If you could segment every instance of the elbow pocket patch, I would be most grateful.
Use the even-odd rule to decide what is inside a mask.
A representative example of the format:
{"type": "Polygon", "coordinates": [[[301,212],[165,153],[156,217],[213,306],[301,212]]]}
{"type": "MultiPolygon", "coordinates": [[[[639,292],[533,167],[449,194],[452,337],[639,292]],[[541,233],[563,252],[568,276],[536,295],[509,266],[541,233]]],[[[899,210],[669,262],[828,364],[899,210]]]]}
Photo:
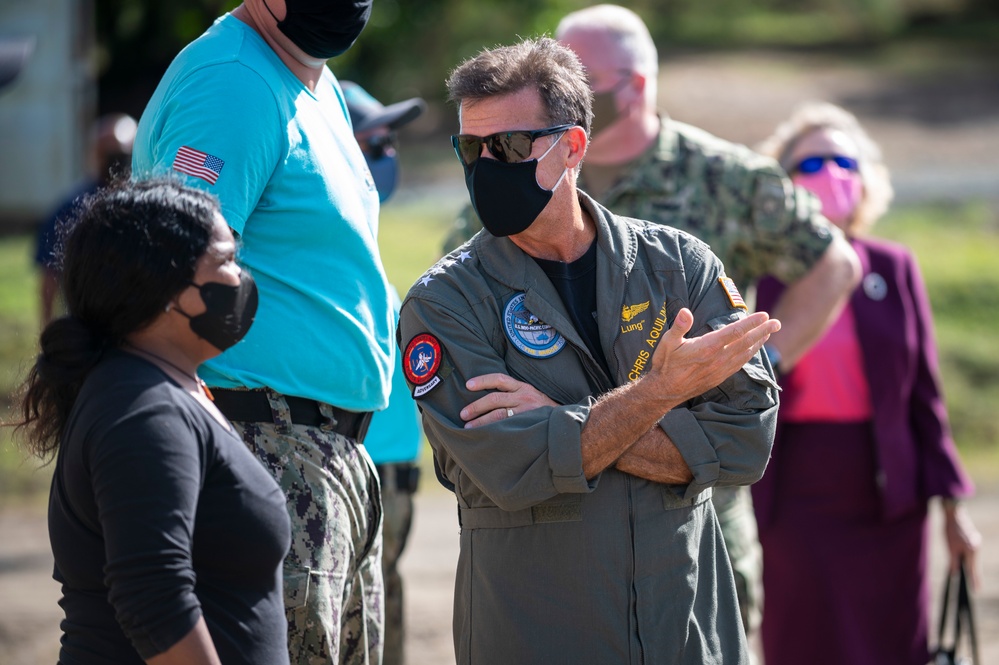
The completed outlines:
{"type": "Polygon", "coordinates": [[[778,392],[780,388],[772,374],[766,368],[760,358],[759,353],[743,366],[742,370],[752,379],[757,383],[769,386],[778,392]]]}
{"type": "MultiPolygon", "coordinates": [[[[780,389],[774,377],[764,364],[761,358],[761,352],[757,352],[740,370],[744,372],[756,383],[765,385],[776,390],[780,389]]],[[[707,322],[707,326],[712,330],[717,330],[744,317],[743,311],[735,310],[728,314],[711,319],[707,322]]]]}

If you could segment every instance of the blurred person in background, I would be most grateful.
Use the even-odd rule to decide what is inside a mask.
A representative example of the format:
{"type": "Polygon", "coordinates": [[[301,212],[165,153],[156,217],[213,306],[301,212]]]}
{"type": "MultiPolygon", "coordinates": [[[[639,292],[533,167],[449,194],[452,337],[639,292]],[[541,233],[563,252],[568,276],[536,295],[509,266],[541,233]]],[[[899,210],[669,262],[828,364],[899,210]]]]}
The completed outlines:
{"type": "MultiPolygon", "coordinates": [[[[602,4],[567,14],[556,28],[556,38],[575,52],[586,69],[593,94],[594,122],[579,181],[580,188],[615,213],[681,229],[708,243],[738,287],[749,291],[766,274],[777,274],[791,286],[768,312],[783,325],[765,345],[775,371],[787,371],[833,320],[859,278],[858,259],[840,232],[826,223],[808,192],[796,188],[775,161],[673,119],[657,109],[658,52],[645,24],[637,14],[621,6],[602,4]]],[[[746,487],[716,488],[713,495],[737,585],[744,626],[750,635],[758,624],[761,562],[750,493],[746,487]]],[[[456,222],[444,246],[446,253],[472,236],[482,225],[469,206],[456,222]]]]}
{"type": "Polygon", "coordinates": [[[40,272],[40,311],[42,328],[52,320],[59,295],[59,267],[57,242],[60,226],[71,222],[76,216],[85,197],[110,183],[115,177],[127,177],[130,172],[132,151],[137,125],[136,120],[127,114],[115,113],[103,116],[95,123],[91,161],[89,165],[90,175],[86,181],[69,194],[39,227],[36,239],[35,262],[40,272]]]}
{"type": "MultiPolygon", "coordinates": [[[[394,369],[388,408],[374,414],[364,443],[377,469],[380,481],[383,511],[382,536],[383,540],[382,561],[385,595],[385,613],[383,665],[402,665],[405,661],[405,633],[403,581],[398,568],[398,561],[406,545],[413,519],[413,495],[418,490],[419,472],[418,461],[423,438],[416,405],[406,383],[400,356],[394,369]]],[[[398,182],[397,130],[420,116],[427,106],[423,99],[413,98],[385,106],[354,82],[342,80],[341,84],[355,135],[372,175],[382,204],[392,196],[398,182]]],[[[396,317],[401,304],[397,291],[391,287],[390,294],[396,317]]]]}
{"type": "Polygon", "coordinates": [[[398,155],[398,130],[417,119],[426,109],[426,102],[421,98],[411,98],[385,107],[358,84],[351,81],[342,81],[341,84],[352,124],[354,135],[361,149],[378,190],[380,201],[384,203],[392,196],[398,183],[399,164],[398,155]]]}
{"type": "Polygon", "coordinates": [[[40,337],[41,351],[25,384],[20,429],[30,450],[41,457],[56,456],[47,518],[57,580],[62,586],[61,663],[246,663],[287,663],[287,627],[284,615],[280,565],[291,541],[283,494],[212,401],[195,370],[205,360],[238,343],[252,323],[258,301],[253,279],[235,263],[236,244],[213,196],[169,180],[114,185],[86,198],[65,240],[63,275],[68,315],[47,324],[40,337]]]}
{"type": "MultiPolygon", "coordinates": [[[[928,512],[930,499],[939,496],[944,515],[944,531],[952,572],[963,557],[977,585],[976,553],[981,539],[960,501],[974,491],[952,441],[940,385],[930,303],[915,258],[905,247],[865,235],[887,209],[893,193],[879,149],[851,113],[831,104],[811,103],[800,106],[761,146],[761,151],[778,159],[797,185],[814,193],[822,203],[823,214],[844,232],[860,258],[864,277],[833,325],[783,378],[778,432],[770,465],[753,492],[764,556],[764,609],[762,633],[766,665],[921,664],[928,662],[928,512]]],[[[773,308],[785,286],[769,277],[759,284],[758,308],[773,308]]]]}

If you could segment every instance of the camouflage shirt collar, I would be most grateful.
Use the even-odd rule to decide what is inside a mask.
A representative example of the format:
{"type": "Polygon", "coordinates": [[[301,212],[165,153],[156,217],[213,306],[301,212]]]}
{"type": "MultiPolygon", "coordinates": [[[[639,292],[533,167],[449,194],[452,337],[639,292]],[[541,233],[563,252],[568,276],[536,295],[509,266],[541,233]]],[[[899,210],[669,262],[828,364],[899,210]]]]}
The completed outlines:
{"type": "MultiPolygon", "coordinates": [[[[614,207],[616,199],[623,194],[636,191],[648,192],[651,185],[653,190],[661,188],[663,183],[649,183],[647,175],[656,163],[670,163],[676,160],[679,148],[679,138],[673,122],[666,113],[660,113],[660,131],[658,137],[645,152],[632,162],[617,181],[607,190],[601,198],[601,202],[609,207],[614,207]]],[[[660,170],[656,169],[657,178],[662,178],[660,170]]]]}

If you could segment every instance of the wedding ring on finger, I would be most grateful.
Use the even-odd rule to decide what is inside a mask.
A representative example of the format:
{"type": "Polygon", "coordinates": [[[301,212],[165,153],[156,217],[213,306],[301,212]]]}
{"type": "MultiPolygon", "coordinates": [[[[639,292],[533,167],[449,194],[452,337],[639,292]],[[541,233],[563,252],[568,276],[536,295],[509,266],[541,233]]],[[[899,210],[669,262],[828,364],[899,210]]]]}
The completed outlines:
{"type": "Polygon", "coordinates": [[[514,411],[511,407],[506,409],[506,414],[507,418],[513,417],[514,415],[514,411]]]}

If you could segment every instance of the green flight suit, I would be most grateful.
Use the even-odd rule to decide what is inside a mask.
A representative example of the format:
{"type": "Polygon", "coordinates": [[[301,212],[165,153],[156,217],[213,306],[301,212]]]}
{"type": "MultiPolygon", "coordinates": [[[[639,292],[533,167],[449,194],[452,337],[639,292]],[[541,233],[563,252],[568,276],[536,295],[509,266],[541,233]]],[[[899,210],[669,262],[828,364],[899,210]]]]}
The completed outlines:
{"type": "MultiPolygon", "coordinates": [[[[789,178],[774,160],[664,116],[658,141],[632,163],[625,166],[618,180],[597,199],[616,214],[670,226],[690,233],[707,243],[724,264],[727,273],[751,301],[756,281],[770,273],[788,284],[800,278],[817,262],[831,242],[835,231],[821,215],[819,203],[804,190],[794,188],[789,178]]],[[[750,632],[759,625],[762,584],[762,562],[749,488],[718,488],[713,497],[736,578],[745,629],[750,632]]],[[[483,227],[470,206],[464,207],[445,240],[444,251],[450,251],[476,234],[483,227]]],[[[579,185],[586,192],[585,160],[579,185]]]]}
{"type": "Polygon", "coordinates": [[[743,317],[720,282],[723,266],[704,244],[688,234],[648,222],[617,217],[581,193],[580,201],[597,223],[597,317],[601,345],[610,373],[592,356],[555,289],[539,265],[508,239],[482,234],[441,260],[412,287],[401,311],[399,337],[404,367],[423,415],[424,428],[442,473],[455,487],[461,526],[454,612],[454,634],[457,664],[480,663],[749,663],[734,581],[723,553],[722,536],[709,495],[714,487],[747,485],[762,476],[773,441],[778,393],[768,361],[761,352],[720,386],[664,414],[659,425],[680,450],[694,477],[689,485],[663,485],[609,468],[590,481],[583,474],[580,438],[596,395],[641,377],[660,337],[683,306],[694,312],[693,337],[743,317]],[[496,371],[531,384],[562,406],[534,409],[481,428],[465,429],[458,412],[483,394],[466,390],[467,379],[496,371]]]}

